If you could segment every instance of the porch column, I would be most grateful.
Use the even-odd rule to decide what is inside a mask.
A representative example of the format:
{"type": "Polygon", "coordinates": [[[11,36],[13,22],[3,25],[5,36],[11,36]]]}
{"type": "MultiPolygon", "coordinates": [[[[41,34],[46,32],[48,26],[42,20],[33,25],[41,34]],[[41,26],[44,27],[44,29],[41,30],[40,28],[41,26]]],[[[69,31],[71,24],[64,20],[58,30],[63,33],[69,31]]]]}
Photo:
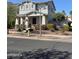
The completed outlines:
{"type": "Polygon", "coordinates": [[[17,27],[19,24],[19,20],[20,19],[16,18],[15,25],[15,29],[17,29],[17,27]]]}
{"type": "Polygon", "coordinates": [[[30,36],[30,33],[28,25],[29,25],[29,21],[28,17],[25,17],[26,23],[25,21],[26,29],[27,31],[28,29],[28,36],[30,36]]]}
{"type": "Polygon", "coordinates": [[[45,16],[42,16],[42,25],[45,25],[46,23],[46,21],[45,16]]]}
{"type": "Polygon", "coordinates": [[[23,18],[21,16],[20,21],[21,19],[20,23],[22,26],[23,22],[23,18]]]}
{"type": "Polygon", "coordinates": [[[25,21],[26,31],[28,27],[28,23],[29,25],[28,21],[29,23],[28,18],[29,17],[25,17],[25,21]]]}

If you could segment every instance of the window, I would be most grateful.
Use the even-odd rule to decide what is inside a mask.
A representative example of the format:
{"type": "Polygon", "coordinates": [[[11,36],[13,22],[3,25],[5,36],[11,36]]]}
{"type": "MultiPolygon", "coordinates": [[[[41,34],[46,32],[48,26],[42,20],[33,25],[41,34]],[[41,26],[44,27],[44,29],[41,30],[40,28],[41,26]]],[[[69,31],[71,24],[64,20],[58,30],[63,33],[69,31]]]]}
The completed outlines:
{"type": "Polygon", "coordinates": [[[26,8],[28,8],[28,5],[26,5],[26,8]]]}
{"type": "Polygon", "coordinates": [[[32,7],[33,9],[33,4],[32,7]]]}
{"type": "Polygon", "coordinates": [[[38,10],[38,5],[36,3],[36,10],[38,10]]]}
{"type": "Polygon", "coordinates": [[[24,6],[25,5],[21,5],[21,10],[23,10],[24,6]]]}
{"type": "Polygon", "coordinates": [[[23,7],[24,6],[21,6],[21,10],[23,7]]]}
{"type": "Polygon", "coordinates": [[[46,6],[42,7],[45,9],[46,9],[46,6]]]}

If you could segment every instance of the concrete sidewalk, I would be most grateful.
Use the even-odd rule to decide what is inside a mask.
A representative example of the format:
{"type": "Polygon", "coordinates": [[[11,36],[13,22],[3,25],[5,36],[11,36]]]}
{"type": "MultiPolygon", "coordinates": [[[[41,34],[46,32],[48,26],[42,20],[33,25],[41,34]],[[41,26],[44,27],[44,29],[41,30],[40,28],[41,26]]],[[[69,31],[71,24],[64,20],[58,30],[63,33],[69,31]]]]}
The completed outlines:
{"type": "Polygon", "coordinates": [[[72,38],[70,37],[64,37],[60,38],[52,36],[48,37],[44,36],[46,37],[42,36],[41,37],[37,36],[30,36],[32,37],[24,36],[18,36],[9,34],[8,36],[7,34],[7,37],[14,38],[19,38],[24,39],[37,40],[41,40],[48,41],[52,41],[63,42],[67,42],[71,43],[72,42],[72,38]]]}
{"type": "Polygon", "coordinates": [[[28,38],[28,34],[26,33],[14,31],[9,31],[10,34],[7,35],[7,37],[16,38],[28,39],[35,40],[41,40],[50,41],[54,41],[67,42],[72,42],[72,36],[70,35],[62,35],[50,34],[42,34],[41,38],[39,35],[40,34],[33,33],[32,32],[28,38]]]}

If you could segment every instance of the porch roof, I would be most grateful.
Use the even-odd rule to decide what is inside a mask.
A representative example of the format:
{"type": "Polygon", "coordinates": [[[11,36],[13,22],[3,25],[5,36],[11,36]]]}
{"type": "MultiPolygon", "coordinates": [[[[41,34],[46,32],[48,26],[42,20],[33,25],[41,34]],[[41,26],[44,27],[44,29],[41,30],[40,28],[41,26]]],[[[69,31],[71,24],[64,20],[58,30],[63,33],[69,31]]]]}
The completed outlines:
{"type": "Polygon", "coordinates": [[[20,17],[31,16],[39,16],[42,15],[40,16],[45,15],[49,15],[38,11],[33,11],[31,12],[30,12],[26,14],[18,14],[15,16],[20,17]]]}

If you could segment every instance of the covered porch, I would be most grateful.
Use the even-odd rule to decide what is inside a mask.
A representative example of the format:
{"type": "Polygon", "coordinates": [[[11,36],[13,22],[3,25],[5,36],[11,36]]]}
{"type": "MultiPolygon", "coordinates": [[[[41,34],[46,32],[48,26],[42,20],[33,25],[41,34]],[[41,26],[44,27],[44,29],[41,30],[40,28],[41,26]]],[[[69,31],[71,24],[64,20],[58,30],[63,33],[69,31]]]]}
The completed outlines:
{"type": "Polygon", "coordinates": [[[48,23],[47,18],[48,20],[47,15],[41,14],[37,14],[31,13],[27,15],[17,15],[15,24],[15,28],[17,31],[17,25],[21,25],[22,26],[26,29],[30,27],[32,27],[32,26],[37,24],[37,25],[41,24],[42,25],[46,25],[48,23]]]}

